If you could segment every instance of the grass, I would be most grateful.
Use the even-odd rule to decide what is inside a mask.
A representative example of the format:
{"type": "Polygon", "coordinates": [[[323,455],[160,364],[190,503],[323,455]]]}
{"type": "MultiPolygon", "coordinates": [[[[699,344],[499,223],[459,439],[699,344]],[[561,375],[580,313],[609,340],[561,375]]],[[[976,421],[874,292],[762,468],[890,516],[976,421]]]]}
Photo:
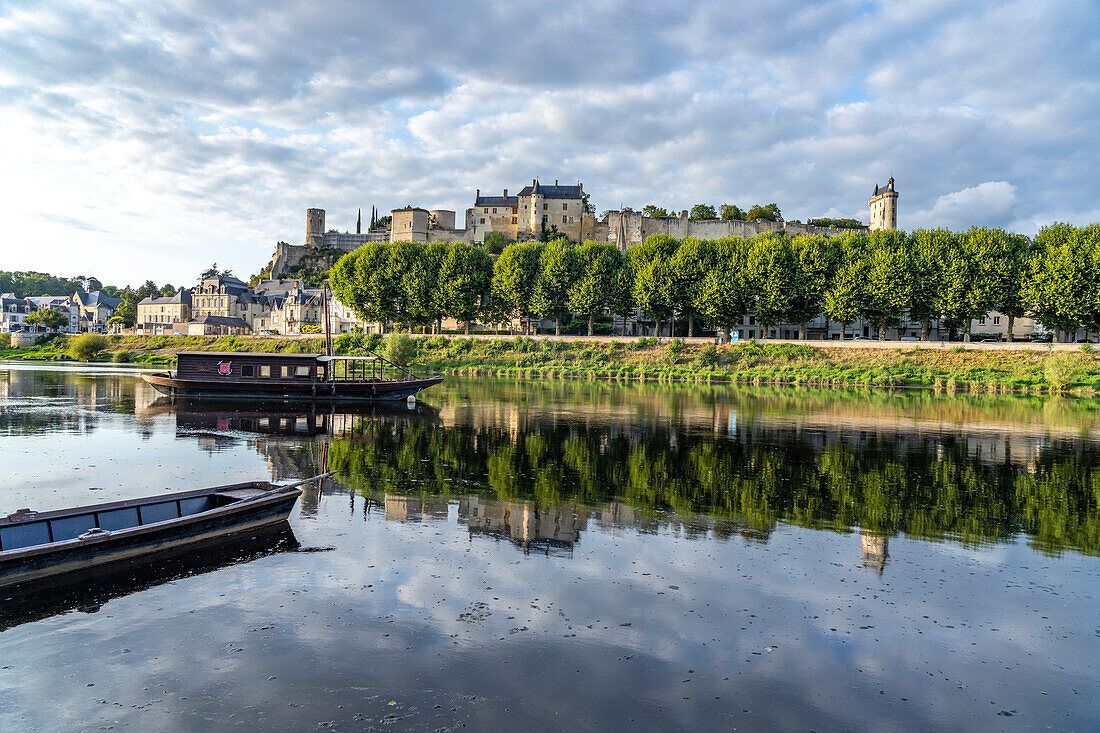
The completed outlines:
{"type": "MultiPolygon", "coordinates": [[[[837,388],[865,387],[926,388],[955,393],[1069,393],[1085,395],[1100,394],[1100,354],[1084,350],[1066,353],[1043,350],[909,349],[853,349],[806,344],[749,342],[736,345],[690,345],[678,339],[662,344],[651,338],[575,342],[523,336],[489,340],[443,336],[427,336],[410,339],[415,347],[414,366],[452,374],[669,382],[728,383],[837,388]]],[[[263,337],[135,336],[108,336],[105,348],[95,357],[95,361],[129,361],[135,364],[172,364],[176,352],[185,350],[320,353],[323,349],[322,338],[291,339],[263,337]]],[[[32,349],[13,349],[0,342],[0,359],[66,359],[74,337],[45,337],[32,349]]],[[[336,341],[338,354],[389,348],[378,336],[340,336],[336,341]]]]}

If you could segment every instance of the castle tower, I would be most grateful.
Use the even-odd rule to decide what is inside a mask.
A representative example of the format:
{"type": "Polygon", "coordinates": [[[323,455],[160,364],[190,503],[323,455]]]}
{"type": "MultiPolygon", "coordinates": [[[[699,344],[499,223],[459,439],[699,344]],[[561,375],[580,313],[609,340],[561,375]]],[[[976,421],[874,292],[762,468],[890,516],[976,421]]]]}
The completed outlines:
{"type": "Polygon", "coordinates": [[[309,208],[307,211],[306,234],[305,242],[306,246],[321,247],[323,243],[323,237],[325,230],[325,210],[316,208],[309,208]]]}
{"type": "Polygon", "coordinates": [[[897,230],[897,204],[898,194],[895,190],[893,176],[884,187],[880,187],[876,184],[873,196],[869,199],[870,219],[869,229],[873,231],[878,230],[897,230]]]}

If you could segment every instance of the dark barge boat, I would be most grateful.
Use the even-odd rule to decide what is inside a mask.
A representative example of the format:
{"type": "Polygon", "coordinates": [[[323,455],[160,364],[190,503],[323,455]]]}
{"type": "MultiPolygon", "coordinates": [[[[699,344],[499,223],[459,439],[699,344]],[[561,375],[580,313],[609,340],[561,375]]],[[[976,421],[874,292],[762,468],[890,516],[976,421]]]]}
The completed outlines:
{"type": "Polygon", "coordinates": [[[301,493],[299,486],[331,474],[322,475],[283,486],[262,482],[250,482],[41,513],[25,509],[0,519],[0,588],[68,577],[114,563],[176,550],[220,538],[232,537],[285,521],[301,493]]]}
{"type": "Polygon", "coordinates": [[[443,381],[443,376],[418,377],[414,373],[379,356],[338,356],[307,354],[236,352],[179,352],[176,371],[141,374],[142,378],[160,392],[169,396],[195,398],[220,398],[328,401],[402,400],[443,381]]]}

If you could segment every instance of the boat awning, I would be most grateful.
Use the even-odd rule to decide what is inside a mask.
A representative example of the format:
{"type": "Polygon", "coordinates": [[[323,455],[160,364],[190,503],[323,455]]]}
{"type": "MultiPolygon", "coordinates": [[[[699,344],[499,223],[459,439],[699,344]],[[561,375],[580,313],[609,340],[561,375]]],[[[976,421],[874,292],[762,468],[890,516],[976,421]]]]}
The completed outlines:
{"type": "Polygon", "coordinates": [[[336,361],[374,361],[380,358],[376,356],[331,356],[323,355],[317,357],[317,361],[321,362],[336,361]]]}

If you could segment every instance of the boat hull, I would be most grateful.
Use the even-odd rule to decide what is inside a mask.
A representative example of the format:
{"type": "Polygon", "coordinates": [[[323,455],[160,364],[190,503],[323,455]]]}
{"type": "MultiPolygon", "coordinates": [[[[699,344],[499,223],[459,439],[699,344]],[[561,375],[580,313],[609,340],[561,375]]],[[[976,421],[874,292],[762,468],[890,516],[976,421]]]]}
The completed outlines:
{"type": "Polygon", "coordinates": [[[75,539],[0,552],[0,588],[71,578],[75,574],[142,557],[150,557],[218,539],[225,539],[285,521],[301,493],[297,488],[253,500],[243,501],[180,518],[115,531],[106,536],[87,539],[75,539]]]}
{"type": "Polygon", "coordinates": [[[142,378],[159,392],[168,396],[194,398],[219,398],[281,400],[332,401],[356,401],[403,400],[443,381],[442,376],[422,379],[363,382],[320,382],[316,381],[296,383],[257,380],[251,381],[224,381],[185,379],[174,378],[165,373],[143,373],[142,378]]]}

